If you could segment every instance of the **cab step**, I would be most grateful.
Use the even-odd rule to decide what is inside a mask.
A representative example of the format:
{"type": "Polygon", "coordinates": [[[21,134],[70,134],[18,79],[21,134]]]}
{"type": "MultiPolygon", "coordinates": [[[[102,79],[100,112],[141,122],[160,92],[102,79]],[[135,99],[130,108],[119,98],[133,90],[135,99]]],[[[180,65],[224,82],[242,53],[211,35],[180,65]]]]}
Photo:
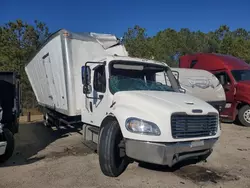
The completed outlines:
{"type": "Polygon", "coordinates": [[[97,127],[88,127],[88,130],[96,134],[99,134],[99,130],[101,130],[97,127]]]}
{"type": "Polygon", "coordinates": [[[83,144],[90,148],[91,149],[96,151],[97,149],[98,140],[99,134],[99,129],[100,131],[99,127],[89,126],[91,125],[85,125],[85,123],[82,127],[83,135],[83,144]]]}

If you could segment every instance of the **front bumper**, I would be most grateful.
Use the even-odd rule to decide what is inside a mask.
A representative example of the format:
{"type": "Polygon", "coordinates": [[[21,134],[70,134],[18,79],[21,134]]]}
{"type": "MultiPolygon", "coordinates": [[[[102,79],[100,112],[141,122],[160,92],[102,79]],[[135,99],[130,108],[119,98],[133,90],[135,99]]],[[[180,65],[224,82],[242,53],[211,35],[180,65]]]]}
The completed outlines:
{"type": "Polygon", "coordinates": [[[167,165],[171,167],[177,163],[184,160],[203,156],[208,155],[212,152],[212,149],[215,143],[218,139],[218,138],[214,139],[208,139],[204,140],[204,144],[201,146],[192,147],[191,142],[187,141],[186,142],[166,143],[145,142],[143,141],[131,140],[127,139],[125,143],[126,151],[126,155],[131,158],[137,160],[150,163],[162,165],[167,165]]]}
{"type": "Polygon", "coordinates": [[[3,155],[5,153],[7,145],[7,142],[3,141],[1,141],[0,144],[0,155],[3,155]]]}

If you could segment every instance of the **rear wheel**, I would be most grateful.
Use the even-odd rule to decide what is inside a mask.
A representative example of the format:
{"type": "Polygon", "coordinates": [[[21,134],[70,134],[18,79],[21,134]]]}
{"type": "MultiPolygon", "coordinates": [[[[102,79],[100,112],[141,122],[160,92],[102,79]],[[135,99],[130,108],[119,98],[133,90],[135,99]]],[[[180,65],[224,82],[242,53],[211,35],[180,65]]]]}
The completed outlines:
{"type": "Polygon", "coordinates": [[[110,124],[103,126],[100,133],[98,148],[99,158],[100,167],[104,175],[112,177],[116,177],[123,173],[129,163],[129,161],[125,153],[125,145],[121,131],[119,125],[117,121],[112,121],[108,123],[110,124]]]}
{"type": "Polygon", "coordinates": [[[238,118],[241,124],[245,126],[250,127],[250,106],[248,105],[244,105],[244,106],[240,108],[238,115],[238,118]]]}
{"type": "Polygon", "coordinates": [[[5,153],[2,155],[0,155],[0,163],[2,163],[6,161],[12,156],[14,149],[15,146],[14,139],[12,132],[8,129],[3,129],[3,134],[2,138],[3,136],[2,140],[7,142],[7,145],[5,153]]]}

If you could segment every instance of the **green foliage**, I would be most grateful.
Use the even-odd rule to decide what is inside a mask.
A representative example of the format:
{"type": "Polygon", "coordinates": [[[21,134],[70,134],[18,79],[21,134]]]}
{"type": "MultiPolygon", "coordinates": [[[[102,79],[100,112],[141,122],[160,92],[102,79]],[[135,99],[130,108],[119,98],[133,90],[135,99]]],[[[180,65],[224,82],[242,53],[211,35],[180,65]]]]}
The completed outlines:
{"type": "Polygon", "coordinates": [[[27,108],[32,108],[36,106],[36,101],[26,74],[25,75],[24,67],[28,60],[31,55],[48,36],[49,35],[48,28],[45,24],[36,20],[35,19],[34,24],[30,24],[26,23],[21,20],[17,20],[14,22],[10,22],[0,26],[0,71],[15,71],[19,73],[21,77],[22,98],[23,106],[27,108]]]}
{"type": "Polygon", "coordinates": [[[129,55],[144,58],[148,58],[158,60],[164,62],[173,67],[178,65],[178,60],[181,55],[200,52],[215,53],[227,54],[235,56],[244,60],[250,64],[250,32],[242,28],[239,28],[234,31],[230,31],[230,28],[226,25],[221,25],[217,30],[206,33],[199,31],[192,32],[187,28],[183,28],[178,31],[169,28],[165,30],[158,32],[155,36],[149,37],[147,36],[146,29],[136,25],[133,29],[129,28],[128,30],[124,35],[125,45],[129,54],[129,55]]]}
{"type": "Polygon", "coordinates": [[[137,24],[133,29],[129,28],[127,32],[124,35],[124,39],[126,42],[126,47],[130,49],[130,56],[135,57],[139,57],[141,56],[146,57],[150,57],[151,55],[151,51],[150,46],[151,48],[150,42],[150,38],[147,37],[145,33],[145,29],[140,27],[137,24]]]}

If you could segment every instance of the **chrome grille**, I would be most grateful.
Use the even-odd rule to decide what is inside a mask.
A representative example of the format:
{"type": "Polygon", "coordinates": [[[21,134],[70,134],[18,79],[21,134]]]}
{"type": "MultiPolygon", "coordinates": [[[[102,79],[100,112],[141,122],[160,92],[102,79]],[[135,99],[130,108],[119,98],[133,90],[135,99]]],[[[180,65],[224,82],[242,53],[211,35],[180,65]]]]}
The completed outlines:
{"type": "Polygon", "coordinates": [[[216,134],[217,132],[218,119],[217,115],[197,115],[177,114],[173,114],[171,117],[171,126],[172,134],[173,138],[177,139],[182,138],[192,138],[199,137],[212,136],[216,134]]]}

